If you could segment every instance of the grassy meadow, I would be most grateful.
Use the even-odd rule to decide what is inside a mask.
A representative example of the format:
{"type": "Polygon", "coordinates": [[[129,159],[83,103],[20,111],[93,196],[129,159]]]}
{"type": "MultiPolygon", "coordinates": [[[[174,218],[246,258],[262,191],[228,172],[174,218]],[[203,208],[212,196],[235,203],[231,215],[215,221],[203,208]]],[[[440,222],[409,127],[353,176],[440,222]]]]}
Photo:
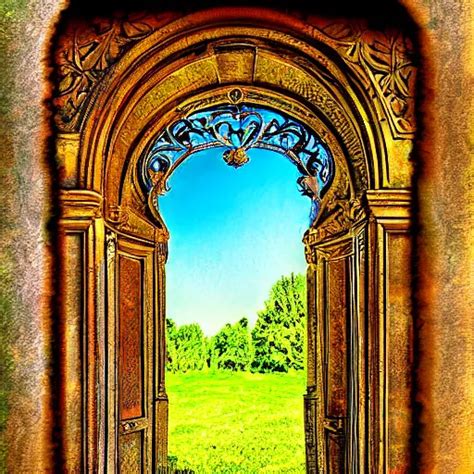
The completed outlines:
{"type": "Polygon", "coordinates": [[[167,373],[167,388],[170,404],[169,450],[170,460],[177,459],[176,468],[194,470],[197,474],[244,473],[305,473],[303,417],[303,394],[305,390],[305,371],[295,371],[287,373],[260,373],[213,371],[208,370],[183,373],[167,373]]]}

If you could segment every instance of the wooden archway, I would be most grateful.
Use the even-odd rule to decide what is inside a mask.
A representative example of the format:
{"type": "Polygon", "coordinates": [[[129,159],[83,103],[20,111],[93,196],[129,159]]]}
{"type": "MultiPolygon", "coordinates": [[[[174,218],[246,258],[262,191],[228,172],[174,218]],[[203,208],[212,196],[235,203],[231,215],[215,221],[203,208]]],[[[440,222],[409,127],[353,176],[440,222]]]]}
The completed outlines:
{"type": "MultiPolygon", "coordinates": [[[[335,179],[322,200],[319,215],[305,237],[308,272],[308,390],[305,400],[307,472],[403,471],[410,468],[412,329],[410,298],[410,166],[407,159],[412,145],[413,128],[410,74],[391,79],[399,86],[388,86],[380,50],[370,56],[370,42],[381,39],[371,31],[351,39],[337,37],[317,19],[313,25],[270,10],[221,8],[193,14],[174,20],[148,19],[149,29],[129,26],[122,31],[138,32],[134,45],[106,69],[100,61],[100,41],[78,44],[79,34],[64,38],[61,46],[67,60],[84,63],[92,58],[107,72],[82,95],[71,94],[77,79],[68,72],[62,77],[58,104],[58,159],[63,169],[60,224],[64,251],[62,263],[64,346],[62,397],[64,406],[62,450],[66,470],[155,471],[167,464],[167,402],[164,372],[165,350],[165,273],[168,233],[163,221],[139,183],[138,163],[157,133],[173,120],[210,105],[227,103],[237,89],[245,101],[279,110],[306,124],[325,140],[335,160],[335,179]],[[346,44],[359,48],[360,56],[345,57],[346,44]]],[[[388,61],[399,61],[407,46],[399,31],[388,38],[388,61]]]]}

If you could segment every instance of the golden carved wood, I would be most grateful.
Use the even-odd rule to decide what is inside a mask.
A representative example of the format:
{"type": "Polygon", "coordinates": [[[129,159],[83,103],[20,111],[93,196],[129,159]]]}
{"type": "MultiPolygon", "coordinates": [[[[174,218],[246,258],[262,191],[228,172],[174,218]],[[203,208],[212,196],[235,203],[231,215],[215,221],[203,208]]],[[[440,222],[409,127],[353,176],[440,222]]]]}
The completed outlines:
{"type": "MultiPolygon", "coordinates": [[[[58,127],[57,154],[62,171],[62,229],[73,256],[62,259],[69,294],[87,301],[83,308],[64,308],[64,322],[68,328],[84,327],[88,359],[66,361],[64,401],[72,421],[65,420],[64,447],[69,467],[81,470],[125,470],[140,463],[147,473],[167,464],[167,399],[164,374],[165,354],[165,267],[169,234],[159,211],[159,199],[166,177],[155,176],[155,187],[148,196],[140,185],[138,162],[161,129],[178,119],[209,106],[241,101],[277,109],[305,124],[326,142],[335,160],[335,178],[321,201],[320,215],[304,237],[308,266],[308,389],[305,401],[307,472],[402,472],[410,468],[412,336],[410,296],[410,264],[411,240],[409,235],[411,166],[409,159],[415,127],[413,93],[414,70],[410,41],[399,32],[370,31],[363,25],[336,26],[322,19],[301,20],[269,10],[223,8],[196,13],[180,18],[178,14],[100,20],[96,26],[71,22],[57,46],[59,81],[56,97],[58,127]],[[86,374],[86,380],[97,380],[96,391],[89,382],[86,392],[73,391],[79,370],[86,374]],[[78,428],[77,396],[86,409],[87,435],[78,428]],[[119,330],[130,323],[127,339],[119,330]],[[140,302],[136,309],[129,305],[131,298],[140,302]],[[143,371],[135,371],[142,360],[143,371]]],[[[72,348],[80,343],[74,337],[66,339],[72,348]]]]}

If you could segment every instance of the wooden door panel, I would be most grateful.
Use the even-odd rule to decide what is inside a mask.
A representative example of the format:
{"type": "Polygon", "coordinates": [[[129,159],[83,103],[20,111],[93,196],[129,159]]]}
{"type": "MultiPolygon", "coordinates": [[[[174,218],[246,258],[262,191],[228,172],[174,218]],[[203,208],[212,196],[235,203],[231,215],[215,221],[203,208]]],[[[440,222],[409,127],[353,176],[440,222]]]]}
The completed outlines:
{"type": "Polygon", "coordinates": [[[111,295],[115,302],[115,327],[113,333],[115,337],[115,371],[117,392],[115,396],[117,445],[116,451],[118,471],[124,473],[152,472],[153,444],[153,371],[154,366],[153,343],[154,317],[154,246],[134,239],[118,235],[114,269],[114,279],[116,287],[115,295],[111,295]]]}
{"type": "Polygon", "coordinates": [[[138,432],[129,433],[121,436],[119,444],[119,472],[126,473],[139,473],[144,471],[143,467],[143,449],[144,445],[143,438],[143,431],[136,431],[138,432]]]}
{"type": "Polygon", "coordinates": [[[343,474],[345,471],[345,447],[346,445],[344,437],[339,435],[335,433],[327,432],[326,434],[326,438],[328,458],[328,469],[326,472],[333,474],[343,474]]]}
{"type": "Polygon", "coordinates": [[[350,472],[407,472],[412,464],[410,438],[412,430],[413,356],[413,322],[409,284],[411,244],[407,217],[399,220],[387,215],[354,227],[346,236],[329,241],[314,242],[309,252],[312,262],[308,280],[310,326],[314,335],[310,334],[308,348],[316,345],[314,353],[315,369],[313,396],[308,382],[307,411],[307,428],[308,452],[317,462],[309,460],[307,465],[317,467],[309,472],[329,473],[350,472]],[[311,408],[316,414],[315,439],[311,436],[311,408]],[[316,284],[310,284],[315,277],[316,284]]]}
{"type": "Polygon", "coordinates": [[[326,368],[325,384],[326,388],[326,417],[344,417],[347,413],[347,327],[348,322],[347,279],[346,258],[341,258],[333,261],[329,259],[326,265],[324,278],[327,293],[325,299],[327,303],[325,314],[325,344],[326,348],[324,364],[326,368]]]}
{"type": "Polygon", "coordinates": [[[348,383],[348,362],[349,358],[348,349],[349,304],[348,294],[350,294],[348,271],[350,254],[350,244],[344,241],[325,248],[323,260],[320,271],[324,292],[322,296],[324,303],[321,307],[321,325],[324,336],[321,354],[324,373],[322,392],[324,412],[322,435],[324,439],[326,448],[326,472],[337,473],[343,473],[345,468],[345,455],[347,436],[346,432],[348,383]]]}
{"type": "Polygon", "coordinates": [[[143,391],[145,387],[143,369],[144,364],[143,349],[145,344],[143,331],[144,327],[143,314],[143,301],[142,292],[143,288],[142,275],[142,261],[120,254],[119,259],[119,341],[119,411],[121,421],[142,417],[144,413],[144,395],[143,391]]]}
{"type": "Polygon", "coordinates": [[[316,427],[317,463],[317,472],[343,473],[357,461],[357,446],[354,447],[352,441],[357,434],[357,424],[358,406],[353,402],[358,400],[354,393],[358,391],[358,341],[353,338],[358,338],[360,280],[356,275],[361,260],[360,256],[355,253],[359,251],[358,236],[351,234],[344,237],[336,238],[313,247],[316,285],[308,285],[308,291],[315,293],[307,301],[315,306],[307,312],[315,319],[313,326],[315,334],[316,382],[315,392],[317,419],[316,427]]]}

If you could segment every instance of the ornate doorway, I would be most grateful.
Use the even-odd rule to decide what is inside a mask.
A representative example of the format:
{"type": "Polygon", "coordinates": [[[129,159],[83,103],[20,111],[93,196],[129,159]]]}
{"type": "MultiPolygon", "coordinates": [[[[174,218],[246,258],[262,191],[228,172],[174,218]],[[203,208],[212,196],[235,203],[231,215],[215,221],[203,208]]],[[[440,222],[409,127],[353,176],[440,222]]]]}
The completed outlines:
{"type": "Polygon", "coordinates": [[[165,379],[165,267],[169,234],[159,211],[159,196],[166,191],[166,181],[175,168],[198,147],[219,146],[225,149],[224,159],[231,167],[246,164],[245,149],[253,145],[276,149],[293,161],[301,173],[300,186],[313,202],[313,220],[304,240],[308,264],[308,389],[305,401],[307,472],[407,471],[411,466],[412,336],[410,281],[410,190],[412,171],[409,159],[414,131],[413,86],[414,74],[409,41],[401,32],[372,32],[360,24],[333,24],[314,18],[307,22],[269,10],[224,8],[187,15],[169,14],[101,21],[95,29],[86,24],[69,24],[58,44],[59,87],[57,93],[57,155],[61,170],[61,213],[63,306],[61,312],[65,352],[62,371],[63,435],[61,446],[63,465],[68,471],[153,472],[167,464],[167,401],[165,379]]]}

